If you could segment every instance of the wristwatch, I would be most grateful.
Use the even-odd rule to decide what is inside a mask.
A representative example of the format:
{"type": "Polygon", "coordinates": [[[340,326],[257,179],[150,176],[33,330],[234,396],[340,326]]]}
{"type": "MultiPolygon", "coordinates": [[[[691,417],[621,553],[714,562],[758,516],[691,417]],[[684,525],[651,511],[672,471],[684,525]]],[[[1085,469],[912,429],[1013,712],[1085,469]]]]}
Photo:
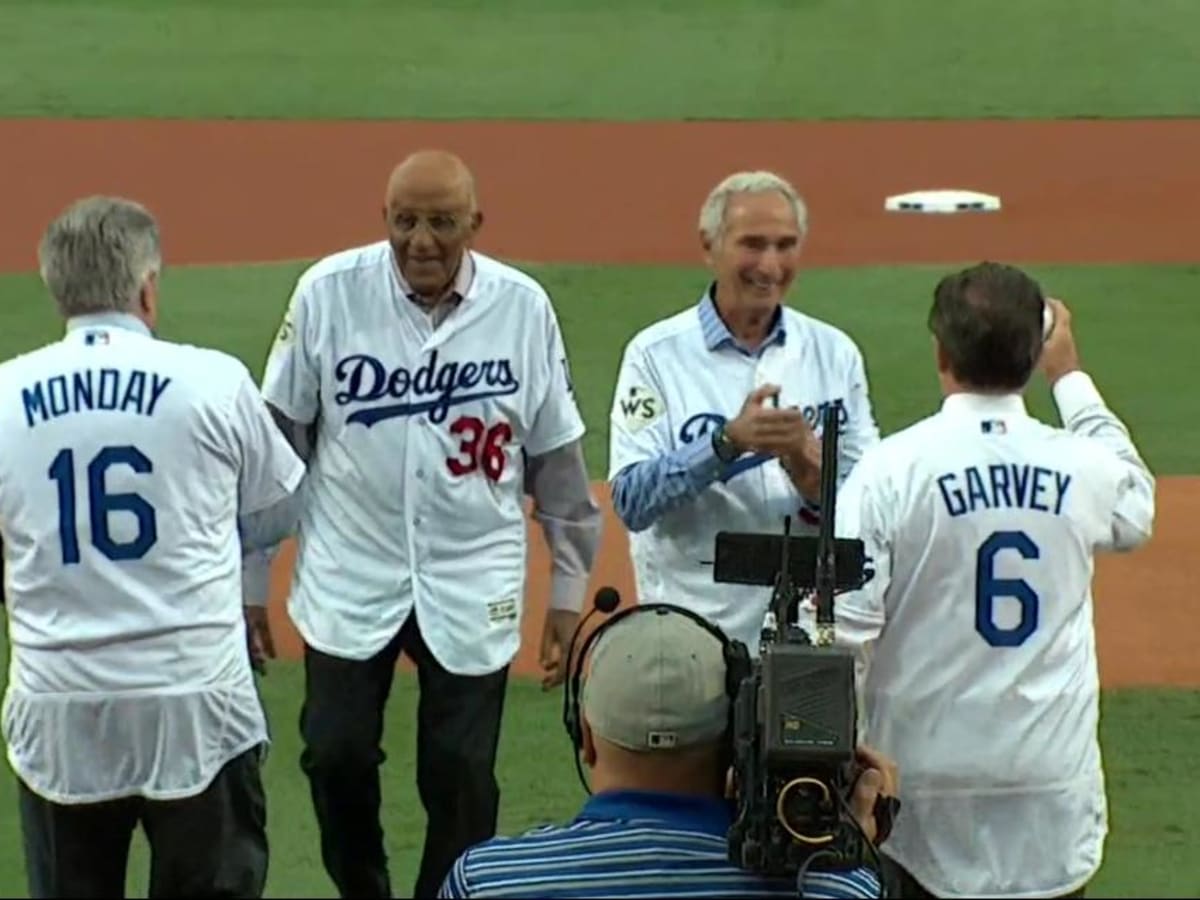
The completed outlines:
{"type": "Polygon", "coordinates": [[[712,444],[716,457],[724,464],[728,464],[740,457],[740,452],[727,435],[725,425],[721,424],[713,433],[712,444]]]}

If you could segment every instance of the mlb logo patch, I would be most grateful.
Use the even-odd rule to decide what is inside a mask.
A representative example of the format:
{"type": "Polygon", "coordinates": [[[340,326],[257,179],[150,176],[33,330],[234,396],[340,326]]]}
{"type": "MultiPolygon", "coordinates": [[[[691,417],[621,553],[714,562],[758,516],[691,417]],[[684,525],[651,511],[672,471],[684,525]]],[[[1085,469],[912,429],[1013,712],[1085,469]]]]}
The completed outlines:
{"type": "Polygon", "coordinates": [[[1001,435],[1006,434],[1007,430],[1004,420],[985,420],[981,423],[981,427],[984,434],[994,434],[1001,435]]]}
{"type": "Polygon", "coordinates": [[[88,331],[85,336],[85,345],[90,346],[103,345],[107,345],[110,339],[107,331],[88,331]]]}

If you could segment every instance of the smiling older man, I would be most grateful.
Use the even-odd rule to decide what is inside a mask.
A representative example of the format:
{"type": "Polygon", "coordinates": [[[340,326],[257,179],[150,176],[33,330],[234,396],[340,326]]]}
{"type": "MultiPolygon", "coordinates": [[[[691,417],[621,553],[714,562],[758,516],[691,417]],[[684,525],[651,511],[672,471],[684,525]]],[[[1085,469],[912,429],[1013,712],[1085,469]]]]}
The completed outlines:
{"type": "Polygon", "coordinates": [[[294,442],[313,461],[300,505],[296,564],[288,610],[306,644],[301,766],[309,778],[325,867],[343,897],[393,896],[380,819],[383,716],[398,658],[407,653],[419,671],[416,780],[427,823],[424,851],[413,890],[416,897],[433,896],[458,853],[495,833],[499,793],[494,772],[508,668],[520,642],[526,571],[525,493],[529,493],[553,557],[552,591],[541,646],[546,688],[559,684],[599,535],[599,509],[591,497],[580,441],[585,429],[570,385],[565,347],[551,299],[534,278],[470,247],[483,222],[472,174],[460,158],[437,150],[414,153],[389,178],[382,210],[386,239],[331,254],[301,274],[267,365],[263,393],[294,442]]]}
{"type": "Polygon", "coordinates": [[[843,480],[866,447],[879,441],[862,355],[853,340],[839,329],[783,305],[799,265],[807,227],[807,207],[790,183],[771,172],[744,172],[729,176],[714,188],[701,208],[698,235],[714,278],[698,303],[638,332],[625,347],[611,408],[610,477],[615,511],[631,532],[631,549],[640,601],[686,604],[756,651],[770,589],[714,583],[711,562],[718,530],[780,532],[785,515],[795,516],[801,528],[817,524],[820,471],[819,429],[822,411],[831,403],[840,410],[839,480],[843,480]]]}

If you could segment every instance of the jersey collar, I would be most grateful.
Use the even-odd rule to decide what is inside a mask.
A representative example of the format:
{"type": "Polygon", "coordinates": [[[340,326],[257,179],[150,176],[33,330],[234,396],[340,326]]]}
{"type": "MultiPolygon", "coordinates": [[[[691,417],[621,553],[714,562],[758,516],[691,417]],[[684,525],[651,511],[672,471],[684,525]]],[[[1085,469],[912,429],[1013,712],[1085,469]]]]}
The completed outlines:
{"type": "Polygon", "coordinates": [[[1026,415],[1026,407],[1022,396],[1016,393],[1002,394],[985,394],[960,392],[951,394],[945,397],[942,404],[942,410],[947,413],[973,415],[983,414],[990,415],[1026,415]]]}
{"type": "Polygon", "coordinates": [[[732,810],[729,802],[716,796],[708,797],[633,790],[615,790],[602,792],[593,796],[588,800],[576,821],[585,820],[595,821],[652,820],[667,826],[725,837],[732,820],[732,810]]]}
{"type": "Polygon", "coordinates": [[[69,333],[84,329],[103,328],[113,328],[131,331],[148,336],[153,336],[151,330],[140,318],[128,313],[109,312],[76,316],[68,319],[66,323],[66,331],[69,333]]]}
{"type": "Polygon", "coordinates": [[[781,305],[777,308],[766,340],[754,351],[748,349],[739,343],[720,316],[715,303],[715,282],[706,291],[698,306],[698,313],[706,348],[712,352],[728,347],[748,356],[760,356],[769,347],[777,343],[783,345],[786,340],[786,331],[783,320],[783,309],[781,305]]]}

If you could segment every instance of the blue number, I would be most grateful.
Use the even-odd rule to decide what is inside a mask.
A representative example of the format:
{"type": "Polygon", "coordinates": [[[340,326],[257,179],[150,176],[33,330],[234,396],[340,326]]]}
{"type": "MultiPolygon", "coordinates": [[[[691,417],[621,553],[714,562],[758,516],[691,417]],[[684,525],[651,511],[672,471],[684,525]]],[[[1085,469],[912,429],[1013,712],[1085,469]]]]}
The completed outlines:
{"type": "MultiPolygon", "coordinates": [[[[153,466],[149,459],[133,446],[116,446],[102,449],[88,465],[88,498],[92,545],[105,557],[114,561],[136,560],[144,557],[157,542],[157,521],[155,509],[143,498],[135,493],[108,493],[105,480],[108,469],[115,465],[126,465],[139,475],[153,472],[153,466]],[[109,515],[114,512],[131,512],[137,519],[137,535],[128,541],[122,542],[112,538],[109,525],[109,515]]],[[[55,457],[48,476],[58,484],[59,528],[64,565],[78,564],[80,560],[79,540],[76,530],[76,491],[73,450],[64,449],[55,457]]]]}
{"type": "Polygon", "coordinates": [[[1015,550],[1023,559],[1039,559],[1040,549],[1024,531],[1002,531],[993,533],[980,547],[977,554],[975,628],[987,643],[994,647],[1017,647],[1024,643],[1037,629],[1039,617],[1039,596],[1024,579],[1013,578],[997,578],[994,573],[995,556],[1003,549],[1015,550]],[[1016,598],[1020,606],[1020,620],[1015,627],[1006,629],[996,626],[994,618],[995,600],[1004,597],[1016,598]]]}
{"type": "Polygon", "coordinates": [[[75,527],[75,517],[76,497],[74,473],[74,454],[70,449],[63,449],[55,458],[49,470],[49,477],[58,483],[59,528],[63,565],[79,564],[80,558],[78,540],[75,527]]]}

